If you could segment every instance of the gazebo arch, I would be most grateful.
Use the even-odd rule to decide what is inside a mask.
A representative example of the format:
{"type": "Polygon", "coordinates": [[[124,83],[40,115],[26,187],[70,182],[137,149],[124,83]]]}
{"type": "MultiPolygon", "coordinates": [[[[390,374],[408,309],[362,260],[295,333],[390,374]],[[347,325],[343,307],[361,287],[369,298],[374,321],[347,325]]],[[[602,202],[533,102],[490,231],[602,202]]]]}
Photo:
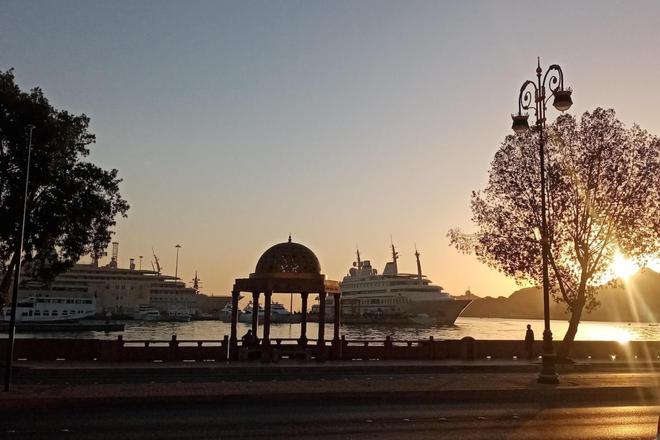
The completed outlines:
{"type": "Polygon", "coordinates": [[[307,348],[307,302],[310,294],[319,294],[319,315],[316,357],[323,360],[327,355],[325,340],[325,315],[326,295],[333,295],[334,305],[334,332],[332,346],[340,350],[339,332],[340,318],[340,303],[341,297],[338,282],[329,280],[322,274],[319,260],[311,250],[302,244],[292,242],[290,235],[287,242],[277,244],[265,251],[258,261],[254,272],[247,278],[236,278],[232,292],[231,326],[229,360],[238,360],[238,340],[237,333],[238,311],[238,301],[242,292],[251,293],[253,302],[252,323],[252,331],[256,336],[258,325],[258,307],[260,294],[264,293],[263,337],[261,341],[262,352],[268,354],[270,350],[271,297],[273,293],[292,293],[301,295],[302,305],[301,333],[297,344],[307,348]]]}

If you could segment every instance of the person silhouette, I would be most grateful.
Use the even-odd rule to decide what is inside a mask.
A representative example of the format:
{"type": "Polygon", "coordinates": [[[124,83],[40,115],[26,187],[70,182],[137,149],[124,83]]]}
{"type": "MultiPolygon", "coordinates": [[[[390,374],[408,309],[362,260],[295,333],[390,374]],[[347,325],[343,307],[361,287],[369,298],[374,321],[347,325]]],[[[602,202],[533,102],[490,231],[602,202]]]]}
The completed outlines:
{"type": "Polygon", "coordinates": [[[526,350],[528,360],[530,361],[534,358],[533,357],[534,333],[532,329],[530,324],[527,324],[527,328],[525,338],[525,352],[526,350]]]}
{"type": "Polygon", "coordinates": [[[246,333],[241,339],[242,339],[243,346],[249,348],[255,345],[256,341],[256,339],[251,329],[249,329],[246,333]]]}

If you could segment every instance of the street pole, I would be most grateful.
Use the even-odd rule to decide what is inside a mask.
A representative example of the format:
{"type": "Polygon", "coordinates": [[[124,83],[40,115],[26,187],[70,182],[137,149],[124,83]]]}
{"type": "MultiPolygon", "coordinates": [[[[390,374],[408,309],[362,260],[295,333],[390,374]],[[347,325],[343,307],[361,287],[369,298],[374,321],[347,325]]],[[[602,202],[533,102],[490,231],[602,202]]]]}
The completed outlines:
{"type": "Polygon", "coordinates": [[[540,176],[541,194],[541,243],[544,320],[542,366],[538,379],[538,383],[557,384],[559,380],[555,367],[556,360],[550,323],[550,285],[548,267],[548,261],[550,253],[550,242],[547,223],[545,145],[546,104],[549,97],[554,97],[553,106],[562,112],[568,110],[572,104],[571,89],[564,89],[563,73],[559,65],[551,65],[547,70],[542,80],[542,71],[539,58],[536,71],[537,80],[536,84],[529,80],[524,82],[520,90],[519,99],[519,111],[517,115],[512,115],[513,122],[512,129],[520,135],[529,129],[528,114],[522,114],[522,110],[530,110],[534,111],[539,138],[540,176]],[[546,100],[546,82],[549,78],[547,86],[550,93],[546,100]],[[532,97],[532,87],[534,92],[532,97]]]}
{"type": "Polygon", "coordinates": [[[17,256],[15,271],[13,278],[12,297],[9,328],[8,342],[6,356],[5,371],[4,392],[10,392],[11,384],[13,361],[13,357],[15,338],[16,317],[19,285],[20,281],[21,265],[27,210],[29,176],[31,156],[32,138],[32,133],[35,126],[30,124],[26,126],[28,154],[25,175],[25,184],[22,219],[19,239],[16,244],[15,252],[17,256]]]}

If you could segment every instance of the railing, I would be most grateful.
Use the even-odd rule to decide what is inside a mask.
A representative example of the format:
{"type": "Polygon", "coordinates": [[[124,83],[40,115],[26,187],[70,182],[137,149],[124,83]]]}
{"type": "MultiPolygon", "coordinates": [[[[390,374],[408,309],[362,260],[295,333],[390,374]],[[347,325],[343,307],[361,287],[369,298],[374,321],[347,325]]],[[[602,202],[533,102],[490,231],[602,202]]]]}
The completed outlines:
{"type": "MultiPolygon", "coordinates": [[[[432,337],[421,340],[394,340],[390,338],[375,341],[347,339],[343,336],[340,341],[325,340],[321,350],[316,340],[310,339],[303,344],[296,338],[274,338],[266,351],[276,352],[278,356],[310,351],[314,357],[335,360],[408,360],[414,361],[433,360],[515,360],[527,357],[524,342],[507,340],[478,340],[468,337],[458,340],[436,340],[432,337]]],[[[229,341],[227,336],[220,340],[180,340],[175,336],[168,340],[125,340],[120,336],[114,340],[78,339],[17,339],[14,353],[17,360],[46,361],[60,360],[112,362],[144,362],[227,361],[229,352],[229,341]]],[[[643,361],[660,361],[660,341],[634,341],[623,343],[612,341],[574,341],[570,357],[576,360],[643,361]]],[[[536,341],[532,350],[536,356],[541,353],[541,341],[536,341]]],[[[0,340],[0,353],[6,350],[6,340],[0,340]]],[[[248,350],[260,351],[265,349],[261,345],[248,350]]],[[[248,348],[238,341],[239,350],[248,348]]],[[[556,350],[560,347],[561,341],[555,343],[556,350]]]]}

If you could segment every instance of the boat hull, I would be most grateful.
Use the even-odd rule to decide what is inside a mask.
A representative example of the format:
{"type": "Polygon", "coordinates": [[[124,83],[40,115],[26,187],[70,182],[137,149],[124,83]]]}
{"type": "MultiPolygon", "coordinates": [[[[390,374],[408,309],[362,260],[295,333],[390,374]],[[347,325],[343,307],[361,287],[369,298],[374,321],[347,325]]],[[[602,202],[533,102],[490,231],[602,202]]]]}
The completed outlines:
{"type": "Polygon", "coordinates": [[[471,300],[422,301],[407,303],[405,309],[397,313],[365,313],[360,315],[356,314],[342,313],[342,323],[349,324],[376,324],[399,325],[453,325],[460,314],[471,302],[471,300]]]}

